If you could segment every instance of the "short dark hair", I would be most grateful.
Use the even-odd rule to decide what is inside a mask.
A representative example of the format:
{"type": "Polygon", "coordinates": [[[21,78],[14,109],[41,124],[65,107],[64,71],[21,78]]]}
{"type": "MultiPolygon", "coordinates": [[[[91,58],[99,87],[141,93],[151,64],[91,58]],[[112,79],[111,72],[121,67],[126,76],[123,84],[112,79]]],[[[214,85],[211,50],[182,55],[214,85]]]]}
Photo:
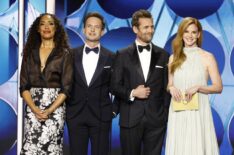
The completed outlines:
{"type": "Polygon", "coordinates": [[[132,23],[131,21],[132,27],[134,26],[138,27],[139,25],[139,19],[142,18],[152,18],[152,16],[150,12],[146,10],[141,9],[137,11],[132,15],[132,23]]]}
{"type": "Polygon", "coordinates": [[[91,12],[87,13],[83,20],[83,24],[85,28],[86,22],[88,19],[88,18],[93,17],[99,18],[101,20],[102,26],[102,31],[105,27],[105,24],[104,17],[100,14],[97,12],[91,12]]]}

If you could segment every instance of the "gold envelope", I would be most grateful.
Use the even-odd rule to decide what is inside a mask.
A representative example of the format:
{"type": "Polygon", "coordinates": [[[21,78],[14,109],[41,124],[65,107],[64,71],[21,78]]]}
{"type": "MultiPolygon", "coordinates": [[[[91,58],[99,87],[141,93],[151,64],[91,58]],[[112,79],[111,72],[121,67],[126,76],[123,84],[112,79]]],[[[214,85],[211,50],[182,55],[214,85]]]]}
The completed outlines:
{"type": "Polygon", "coordinates": [[[179,102],[176,101],[172,99],[172,106],[174,111],[178,111],[191,110],[197,110],[199,109],[198,98],[198,93],[195,93],[192,97],[192,98],[189,102],[185,101],[185,95],[183,92],[182,97],[183,95],[183,100],[182,100],[179,102]]]}

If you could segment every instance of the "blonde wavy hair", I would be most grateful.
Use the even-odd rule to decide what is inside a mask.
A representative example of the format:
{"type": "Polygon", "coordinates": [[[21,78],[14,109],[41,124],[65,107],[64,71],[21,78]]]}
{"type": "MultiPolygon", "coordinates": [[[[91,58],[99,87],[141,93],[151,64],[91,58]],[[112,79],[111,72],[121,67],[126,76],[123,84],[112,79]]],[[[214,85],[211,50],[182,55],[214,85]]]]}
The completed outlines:
{"type": "Polygon", "coordinates": [[[200,34],[199,38],[197,40],[197,46],[200,47],[201,47],[202,41],[202,27],[199,21],[195,18],[189,17],[187,17],[183,19],[179,26],[177,34],[172,43],[173,55],[173,60],[171,64],[169,65],[170,73],[172,73],[173,74],[177,68],[179,68],[185,60],[186,58],[186,56],[183,51],[184,43],[183,39],[183,35],[186,30],[191,24],[195,24],[197,27],[200,34]]]}

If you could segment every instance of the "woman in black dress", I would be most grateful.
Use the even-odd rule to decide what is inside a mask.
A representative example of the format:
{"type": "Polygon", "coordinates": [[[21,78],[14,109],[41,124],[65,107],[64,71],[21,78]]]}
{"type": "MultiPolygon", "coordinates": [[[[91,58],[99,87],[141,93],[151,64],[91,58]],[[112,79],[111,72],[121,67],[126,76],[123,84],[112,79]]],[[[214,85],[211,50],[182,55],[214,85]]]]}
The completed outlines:
{"type": "Polygon", "coordinates": [[[26,104],[24,123],[24,137],[23,146],[21,152],[22,155],[61,155],[63,151],[62,147],[63,141],[63,132],[65,117],[65,106],[64,101],[69,95],[71,89],[73,72],[72,65],[72,58],[68,44],[68,39],[64,29],[57,18],[54,15],[46,13],[39,16],[36,19],[30,27],[26,44],[24,48],[22,65],[20,75],[20,93],[26,104]]]}

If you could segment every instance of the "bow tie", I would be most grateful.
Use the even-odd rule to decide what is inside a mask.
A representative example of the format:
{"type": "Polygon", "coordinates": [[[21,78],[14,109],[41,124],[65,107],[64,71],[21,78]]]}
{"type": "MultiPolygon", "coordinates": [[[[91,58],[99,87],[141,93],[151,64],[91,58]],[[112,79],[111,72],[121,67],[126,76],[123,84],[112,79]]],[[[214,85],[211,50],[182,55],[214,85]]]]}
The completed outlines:
{"type": "Polygon", "coordinates": [[[92,48],[86,47],[85,50],[86,54],[88,54],[92,51],[97,54],[98,54],[99,50],[99,48],[98,47],[92,48]]]}
{"type": "Polygon", "coordinates": [[[140,53],[144,50],[142,49],[147,49],[145,50],[150,51],[150,44],[149,44],[145,46],[138,45],[138,49],[140,53]]]}

